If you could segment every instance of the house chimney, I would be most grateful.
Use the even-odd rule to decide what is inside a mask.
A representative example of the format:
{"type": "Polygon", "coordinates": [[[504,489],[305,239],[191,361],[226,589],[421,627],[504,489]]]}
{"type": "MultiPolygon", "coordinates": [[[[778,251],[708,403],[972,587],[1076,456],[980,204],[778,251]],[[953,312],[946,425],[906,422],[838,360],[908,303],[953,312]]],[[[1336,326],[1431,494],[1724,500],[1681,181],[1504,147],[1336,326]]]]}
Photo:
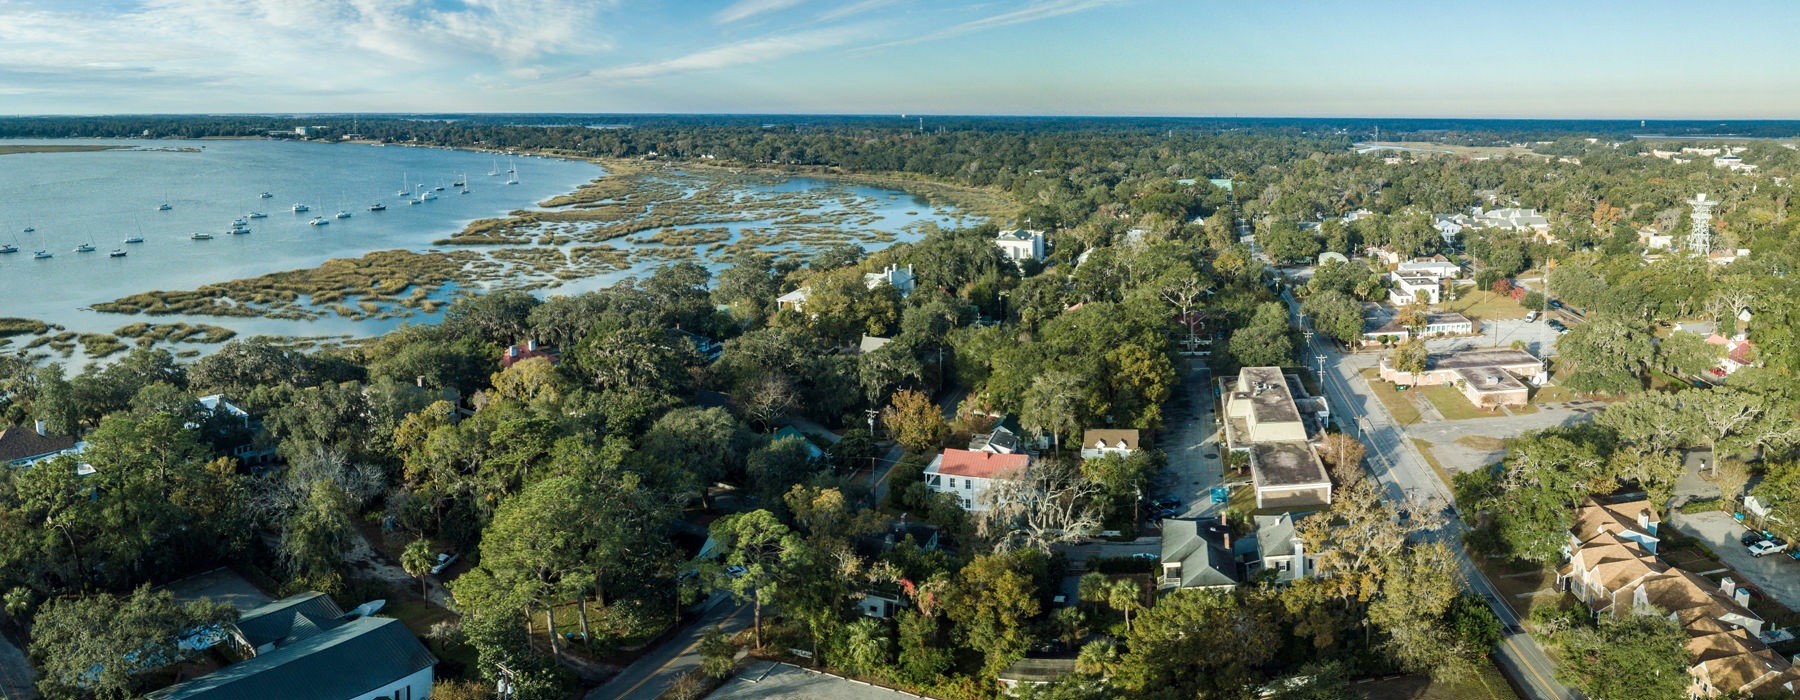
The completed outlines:
{"type": "Polygon", "coordinates": [[[37,434],[41,436],[46,436],[46,425],[44,420],[39,419],[35,421],[35,429],[37,434]]]}
{"type": "Polygon", "coordinates": [[[1641,511],[1638,515],[1638,524],[1641,530],[1648,532],[1650,531],[1650,515],[1648,509],[1641,511]]]}
{"type": "Polygon", "coordinates": [[[513,358],[518,358],[518,345],[513,345],[508,348],[507,352],[507,356],[513,358]]]}
{"type": "Polygon", "coordinates": [[[424,375],[417,375],[415,380],[416,386],[420,388],[424,388],[425,383],[425,379],[426,379],[424,375]]]}
{"type": "Polygon", "coordinates": [[[1306,550],[1304,540],[1298,537],[1292,538],[1294,562],[1292,568],[1295,580],[1303,579],[1308,577],[1307,569],[1308,565],[1306,554],[1306,550]]]}
{"type": "Polygon", "coordinates": [[[537,351],[537,344],[534,338],[527,341],[527,351],[537,351]]]}
{"type": "Polygon", "coordinates": [[[1229,528],[1226,528],[1223,533],[1223,548],[1228,552],[1232,552],[1231,541],[1231,536],[1229,528]]]}
{"type": "Polygon", "coordinates": [[[1720,582],[1720,589],[1727,597],[1734,597],[1737,589],[1735,580],[1731,577],[1723,577],[1720,582]]]}
{"type": "Polygon", "coordinates": [[[1749,608],[1750,602],[1750,592],[1748,588],[1738,588],[1732,597],[1736,603],[1745,608],[1749,608]]]}

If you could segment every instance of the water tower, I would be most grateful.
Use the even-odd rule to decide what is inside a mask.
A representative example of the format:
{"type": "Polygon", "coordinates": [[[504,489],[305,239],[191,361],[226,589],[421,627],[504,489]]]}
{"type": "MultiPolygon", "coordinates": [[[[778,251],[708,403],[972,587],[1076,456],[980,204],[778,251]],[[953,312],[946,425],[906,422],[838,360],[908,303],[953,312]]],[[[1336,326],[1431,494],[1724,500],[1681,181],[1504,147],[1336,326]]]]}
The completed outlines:
{"type": "Polygon", "coordinates": [[[1700,193],[1696,198],[1686,201],[1692,207],[1690,232],[1686,239],[1685,248],[1702,256],[1710,255],[1711,248],[1711,210],[1718,200],[1708,200],[1706,194],[1700,193]]]}

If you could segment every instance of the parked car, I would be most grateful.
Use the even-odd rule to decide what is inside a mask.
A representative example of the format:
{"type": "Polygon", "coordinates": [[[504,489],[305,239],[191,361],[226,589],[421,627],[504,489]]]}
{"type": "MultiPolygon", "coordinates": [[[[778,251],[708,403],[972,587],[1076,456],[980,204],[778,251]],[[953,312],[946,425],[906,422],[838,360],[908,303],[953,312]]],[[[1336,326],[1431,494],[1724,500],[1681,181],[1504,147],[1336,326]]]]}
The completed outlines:
{"type": "Polygon", "coordinates": [[[1160,509],[1173,508],[1181,505],[1181,499],[1173,496],[1164,496],[1151,501],[1150,504],[1151,508],[1160,509]]]}
{"type": "Polygon", "coordinates": [[[1562,308],[1563,306],[1562,301],[1555,299],[1548,300],[1548,305],[1553,308],[1562,308]]]}
{"type": "Polygon", "coordinates": [[[1540,313],[1534,310],[1528,312],[1524,319],[1525,322],[1536,322],[1540,317],[1540,313]]]}
{"type": "Polygon", "coordinates": [[[452,552],[440,552],[437,556],[436,563],[431,567],[430,572],[433,575],[437,575],[446,570],[459,559],[459,554],[452,552]]]}
{"type": "Polygon", "coordinates": [[[1773,538],[1768,540],[1762,541],[1749,546],[1747,550],[1750,555],[1754,557],[1758,557],[1783,552],[1788,549],[1788,545],[1786,541],[1780,538],[1773,538]]]}
{"type": "Polygon", "coordinates": [[[1744,546],[1749,546],[1770,538],[1769,534],[1763,531],[1755,530],[1747,530],[1740,538],[1740,544],[1744,546]]]}

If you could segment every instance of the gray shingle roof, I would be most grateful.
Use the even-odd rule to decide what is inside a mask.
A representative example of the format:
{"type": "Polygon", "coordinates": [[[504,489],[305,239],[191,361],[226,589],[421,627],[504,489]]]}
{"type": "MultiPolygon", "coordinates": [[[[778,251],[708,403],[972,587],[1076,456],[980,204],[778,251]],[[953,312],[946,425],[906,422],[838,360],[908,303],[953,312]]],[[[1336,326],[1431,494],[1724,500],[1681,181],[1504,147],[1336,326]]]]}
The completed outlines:
{"type": "Polygon", "coordinates": [[[154,700],[350,700],[436,664],[437,660],[399,620],[366,616],[201,677],[150,694],[154,700]]]}
{"type": "Polygon", "coordinates": [[[1241,578],[1237,565],[1230,551],[1223,546],[1226,529],[1216,518],[1199,519],[1163,519],[1162,524],[1161,563],[1180,563],[1181,576],[1180,587],[1235,586],[1241,578]]]}

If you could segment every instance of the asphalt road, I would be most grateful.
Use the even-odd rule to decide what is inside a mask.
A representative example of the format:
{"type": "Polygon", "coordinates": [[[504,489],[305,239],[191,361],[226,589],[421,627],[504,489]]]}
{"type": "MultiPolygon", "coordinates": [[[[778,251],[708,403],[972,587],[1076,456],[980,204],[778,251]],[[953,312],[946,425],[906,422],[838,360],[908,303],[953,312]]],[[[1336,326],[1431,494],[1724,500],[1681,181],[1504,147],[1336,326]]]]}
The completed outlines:
{"type": "Polygon", "coordinates": [[[729,635],[749,626],[752,620],[751,606],[747,603],[739,603],[729,597],[719,597],[698,620],[669,640],[628,666],[606,684],[588,694],[585,700],[654,700],[677,680],[700,664],[702,658],[698,652],[699,641],[715,625],[722,626],[729,635]]]}
{"type": "MultiPolygon", "coordinates": [[[[1414,510],[1438,510],[1455,505],[1454,496],[1446,484],[1431,470],[1373,394],[1360,374],[1336,352],[1322,334],[1313,334],[1306,352],[1315,368],[1322,366],[1322,388],[1330,405],[1334,422],[1370,446],[1369,468],[1393,501],[1412,501],[1414,510]]],[[[1525,633],[1507,635],[1495,652],[1495,658],[1529,700],[1573,700],[1578,694],[1556,681],[1552,664],[1539,646],[1525,633]]],[[[1446,542],[1457,557],[1459,575],[1467,589],[1485,598],[1494,612],[1509,629],[1518,629],[1519,617],[1473,564],[1462,545],[1464,526],[1452,517],[1450,524],[1433,534],[1440,541],[1446,542]]],[[[1298,305],[1287,292],[1282,293],[1292,316],[1298,318],[1298,305]]]]}

